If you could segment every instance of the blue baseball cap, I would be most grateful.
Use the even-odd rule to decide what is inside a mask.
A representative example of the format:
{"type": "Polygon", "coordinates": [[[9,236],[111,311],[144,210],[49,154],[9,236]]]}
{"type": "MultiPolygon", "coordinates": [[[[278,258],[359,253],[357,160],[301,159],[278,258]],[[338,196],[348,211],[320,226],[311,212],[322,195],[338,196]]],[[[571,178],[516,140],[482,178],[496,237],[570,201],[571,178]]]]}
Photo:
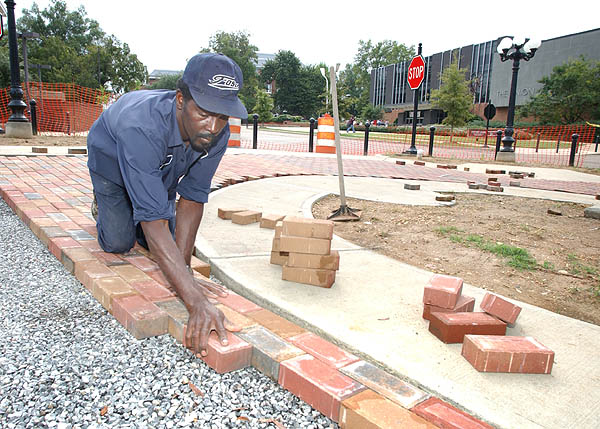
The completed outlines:
{"type": "Polygon", "coordinates": [[[243,85],[243,76],[240,68],[233,60],[222,54],[208,53],[195,55],[189,60],[183,73],[182,80],[188,85],[192,97],[198,106],[204,110],[237,118],[247,118],[248,114],[246,108],[237,96],[243,85]]]}

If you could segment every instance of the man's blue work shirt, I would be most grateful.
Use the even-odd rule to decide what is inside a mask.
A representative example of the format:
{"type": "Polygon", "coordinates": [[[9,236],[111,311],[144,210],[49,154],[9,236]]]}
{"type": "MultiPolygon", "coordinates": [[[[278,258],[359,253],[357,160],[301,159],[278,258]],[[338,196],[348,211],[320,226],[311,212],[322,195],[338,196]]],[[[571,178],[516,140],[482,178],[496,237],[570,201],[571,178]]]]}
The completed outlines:
{"type": "Polygon", "coordinates": [[[183,142],[176,119],[175,91],[158,90],[152,91],[142,90],[128,93],[120,97],[116,103],[103,112],[91,128],[87,138],[88,154],[88,166],[91,171],[116,184],[125,187],[132,203],[134,222],[168,219],[173,216],[173,202],[177,193],[187,200],[203,203],[207,202],[212,179],[220,161],[225,152],[230,133],[228,124],[205,158],[199,159],[201,155],[183,142]]]}

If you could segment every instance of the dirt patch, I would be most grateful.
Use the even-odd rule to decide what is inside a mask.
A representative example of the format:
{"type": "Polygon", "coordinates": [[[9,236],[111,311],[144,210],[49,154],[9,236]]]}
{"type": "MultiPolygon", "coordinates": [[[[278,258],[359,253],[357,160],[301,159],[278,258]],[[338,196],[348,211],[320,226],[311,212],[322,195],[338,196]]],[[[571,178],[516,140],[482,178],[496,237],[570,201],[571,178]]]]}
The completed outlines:
{"type": "Polygon", "coordinates": [[[87,137],[85,136],[36,136],[26,139],[7,137],[3,135],[0,138],[0,146],[9,146],[7,145],[16,146],[85,146],[87,137]]]}
{"type": "MultiPolygon", "coordinates": [[[[371,249],[406,263],[437,273],[461,277],[469,284],[584,321],[600,325],[600,221],[583,217],[584,205],[510,196],[456,194],[456,205],[440,207],[410,206],[353,199],[348,199],[348,206],[362,210],[361,221],[335,224],[334,230],[336,234],[360,246],[371,249]],[[548,214],[549,209],[562,214],[548,214]]],[[[339,197],[330,196],[314,204],[313,217],[323,219],[340,206],[339,197]]]]}

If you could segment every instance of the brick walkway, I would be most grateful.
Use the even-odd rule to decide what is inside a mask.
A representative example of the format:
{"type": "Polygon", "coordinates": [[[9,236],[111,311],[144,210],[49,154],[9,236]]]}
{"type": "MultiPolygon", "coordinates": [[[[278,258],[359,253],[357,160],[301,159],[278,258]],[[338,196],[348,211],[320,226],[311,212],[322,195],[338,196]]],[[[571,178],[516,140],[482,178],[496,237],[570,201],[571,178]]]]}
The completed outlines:
{"type": "MultiPolygon", "coordinates": [[[[34,233],[99,302],[136,338],[169,334],[183,344],[187,315],[186,307],[174,294],[151,255],[144,249],[136,246],[130,253],[117,255],[103,252],[97,244],[95,223],[90,213],[92,187],[84,157],[50,157],[0,156],[0,195],[34,233]]],[[[239,335],[229,334],[230,344],[224,348],[213,335],[209,343],[209,355],[204,361],[218,372],[228,372],[252,365],[346,428],[387,427],[395,421],[409,427],[455,427],[466,424],[474,428],[486,428],[490,426],[376,367],[355,357],[284,319],[231,292],[227,298],[220,300],[219,306],[229,318],[246,329],[239,335]]],[[[224,157],[213,183],[214,189],[241,181],[280,175],[322,174],[329,175],[337,173],[335,158],[255,154],[229,154],[224,157]]],[[[411,165],[400,166],[386,161],[366,159],[344,161],[345,175],[459,182],[468,180],[485,181],[487,176],[468,172],[411,165]]],[[[600,193],[600,184],[523,179],[522,186],[591,194],[600,193]]],[[[194,258],[193,265],[197,276],[208,275],[209,266],[194,258]]]]}

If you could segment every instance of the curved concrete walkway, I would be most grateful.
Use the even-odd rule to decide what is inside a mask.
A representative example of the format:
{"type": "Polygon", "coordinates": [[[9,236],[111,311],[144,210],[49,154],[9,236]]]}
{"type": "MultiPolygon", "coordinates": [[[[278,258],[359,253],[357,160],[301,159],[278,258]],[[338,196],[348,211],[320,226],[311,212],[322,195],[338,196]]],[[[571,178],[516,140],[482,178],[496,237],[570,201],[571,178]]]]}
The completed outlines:
{"type": "MultiPolygon", "coordinates": [[[[500,428],[597,428],[600,408],[600,362],[597,358],[600,347],[600,327],[556,314],[525,303],[518,303],[523,309],[516,325],[507,331],[507,335],[532,336],[555,352],[555,364],[551,375],[479,373],[461,355],[461,344],[444,344],[428,332],[428,322],[421,317],[423,289],[432,273],[405,264],[334,237],[332,248],[341,251],[340,271],[332,289],[323,289],[281,280],[281,267],[268,263],[274,231],[259,228],[257,224],[242,226],[217,218],[218,207],[244,207],[266,213],[309,216],[312,202],[322,195],[338,192],[338,178],[329,176],[300,176],[271,178],[243,183],[211,193],[196,244],[200,257],[210,261],[214,271],[234,290],[259,304],[298,323],[433,394],[500,428]]],[[[403,190],[403,184],[418,182],[366,177],[347,177],[345,181],[347,196],[406,204],[435,204],[435,191],[468,192],[466,184],[419,181],[421,191],[403,190]]],[[[595,204],[593,196],[512,187],[505,189],[505,194],[595,204]]],[[[475,297],[477,310],[485,291],[474,285],[464,284],[464,294],[475,297]]]]}

